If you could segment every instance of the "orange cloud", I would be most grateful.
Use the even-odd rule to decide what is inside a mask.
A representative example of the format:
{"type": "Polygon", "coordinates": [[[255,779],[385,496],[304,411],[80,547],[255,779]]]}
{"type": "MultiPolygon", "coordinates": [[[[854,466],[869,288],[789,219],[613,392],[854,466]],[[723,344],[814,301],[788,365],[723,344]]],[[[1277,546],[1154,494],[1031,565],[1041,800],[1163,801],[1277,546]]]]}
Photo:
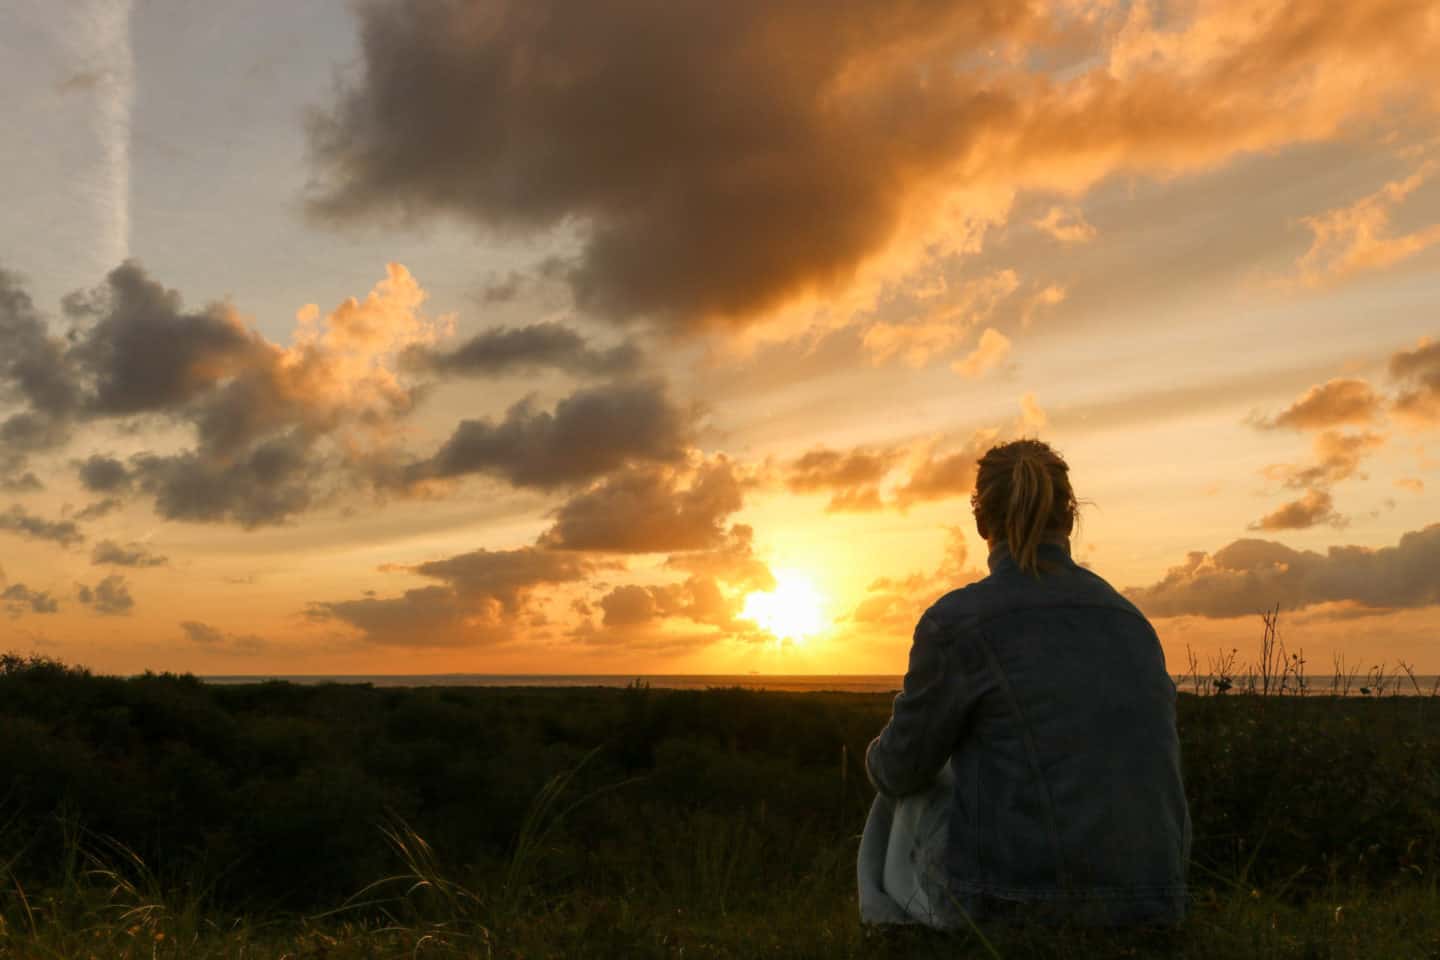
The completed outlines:
{"type": "Polygon", "coordinates": [[[889,448],[858,447],[847,452],[818,448],[806,452],[787,466],[788,475],[785,481],[787,488],[797,493],[829,492],[831,496],[826,512],[864,512],[882,509],[879,485],[901,457],[901,451],[889,448]]]}
{"type": "Polygon", "coordinates": [[[1440,523],[1403,534],[1396,545],[1373,549],[1355,546],[1333,546],[1324,553],[1295,550],[1278,542],[1255,539],[1239,539],[1210,555],[1202,551],[1192,552],[1185,563],[1170,569],[1158,583],[1123,591],[1148,615],[1158,617],[1197,615],[1204,617],[1250,616],[1277,603],[1290,611],[1318,604],[1347,601],[1377,610],[1440,605],[1440,580],[1432,574],[1440,565],[1440,523]]]}
{"type": "Polygon", "coordinates": [[[963,359],[952,364],[952,370],[970,378],[978,378],[1003,363],[1010,353],[1012,344],[1011,340],[992,328],[987,328],[982,334],[976,348],[963,359]]]}
{"type": "Polygon", "coordinates": [[[1317,489],[1309,491],[1300,499],[1286,504],[1250,525],[1249,529],[1269,531],[1304,529],[1324,523],[1334,526],[1345,526],[1345,519],[1334,511],[1332,496],[1329,492],[1317,489]]]}
{"type": "MultiPolygon", "coordinates": [[[[1079,193],[1116,172],[1171,176],[1212,168],[1238,155],[1335,138],[1372,118],[1401,129],[1412,118],[1427,122],[1440,106],[1440,27],[1427,4],[1404,0],[1332,5],[1276,0],[1221,0],[1189,4],[968,3],[946,7],[882,0],[799,8],[742,0],[712,10],[686,5],[656,9],[601,1],[577,11],[551,0],[501,1],[484,8],[412,1],[360,7],[362,69],[329,109],[312,117],[311,146],[317,177],[310,209],[324,219],[463,217],[482,227],[539,232],[579,224],[580,251],[557,268],[584,309],[619,320],[649,316],[677,329],[748,326],[796,301],[911,276],[917,260],[973,248],[993,218],[966,216],[983,195],[999,210],[1021,189],[1079,193]]],[[[1327,237],[1341,237],[1339,266],[1389,262],[1432,240],[1431,234],[1385,239],[1371,220],[1358,228],[1316,220],[1327,237]]],[[[934,353],[939,333],[916,329],[921,353],[934,353]]]]}
{"type": "Polygon", "coordinates": [[[1032,225],[1037,229],[1047,234],[1063,245],[1068,246],[1086,243],[1094,239],[1097,232],[1078,209],[1068,209],[1058,206],[1052,206],[1045,216],[1032,221],[1032,225]]]}
{"type": "Polygon", "coordinates": [[[1393,210],[1434,173],[1437,165],[1431,160],[1405,178],[1388,183],[1379,190],[1349,205],[1301,219],[1314,235],[1311,246],[1297,263],[1300,282],[1314,286],[1362,272],[1385,268],[1414,255],[1440,241],[1440,223],[1397,236],[1390,234],[1390,220],[1393,210]]]}
{"type": "Polygon", "coordinates": [[[991,316],[1000,304],[1019,288],[1019,278],[1013,270],[1003,269],[969,281],[919,318],[903,322],[882,321],[872,324],[864,331],[863,344],[877,365],[896,357],[912,367],[924,366],[933,357],[962,342],[972,328],[991,316]]]}
{"type": "Polygon", "coordinates": [[[1268,427],[1284,427],[1300,430],[1319,429],[1349,424],[1368,424],[1374,422],[1382,408],[1381,399],[1366,380],[1352,378],[1336,378],[1310,389],[1290,406],[1271,419],[1257,421],[1260,425],[1268,427]]]}
{"type": "Polygon", "coordinates": [[[1412,350],[1398,352],[1391,359],[1389,366],[1390,375],[1405,384],[1392,408],[1397,415],[1415,425],[1422,427],[1440,425],[1440,342],[1423,336],[1412,350]]]}

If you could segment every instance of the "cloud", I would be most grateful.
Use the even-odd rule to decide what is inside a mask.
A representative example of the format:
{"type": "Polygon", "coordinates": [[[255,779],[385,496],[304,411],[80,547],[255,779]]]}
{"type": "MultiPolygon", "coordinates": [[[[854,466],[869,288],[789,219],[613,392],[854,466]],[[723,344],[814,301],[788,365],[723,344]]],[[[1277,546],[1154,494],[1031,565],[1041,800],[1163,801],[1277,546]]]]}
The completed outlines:
{"type": "Polygon", "coordinates": [[[975,326],[989,318],[1020,287],[1019,277],[1013,270],[1004,269],[967,281],[958,291],[948,295],[937,305],[913,318],[902,322],[880,321],[867,326],[862,342],[876,365],[897,358],[912,367],[922,367],[934,357],[961,343],[975,326]]]}
{"type": "Polygon", "coordinates": [[[983,120],[1010,109],[1003,94],[948,71],[925,74],[959,52],[1003,42],[1029,29],[1029,7],[989,2],[944,10],[866,0],[841,8],[785,10],[748,0],[723,10],[687,5],[645,10],[603,2],[578,11],[552,3],[499,3],[487,9],[416,2],[359,8],[363,71],[330,111],[313,117],[310,140],[319,179],[311,208],[322,217],[341,219],[458,214],[484,226],[544,230],[577,218],[584,224],[583,250],[568,278],[581,304],[612,316],[664,315],[685,326],[706,318],[742,318],[801,292],[841,285],[898,231],[916,182],[930,181],[960,157],[983,120]]]}
{"type": "Polygon", "coordinates": [[[938,454],[931,449],[911,472],[909,478],[895,492],[895,503],[903,511],[916,504],[966,496],[973,491],[979,459],[996,441],[1000,431],[984,430],[976,433],[961,450],[948,454],[938,454]]]}
{"type": "Polygon", "coordinates": [[[1423,494],[1425,487],[1423,479],[1412,477],[1401,477],[1394,480],[1394,485],[1398,488],[1406,490],[1416,494],[1423,494]]]}
{"type": "Polygon", "coordinates": [[[1021,327],[1029,328],[1040,311],[1057,305],[1064,302],[1067,296],[1067,288],[1058,284],[1049,284],[1032,295],[1027,299],[1021,313],[1021,327]]]}
{"type": "MultiPolygon", "coordinates": [[[[1361,475],[1359,469],[1365,458],[1385,445],[1386,437],[1367,431],[1345,434],[1335,430],[1323,430],[1313,438],[1314,461],[1307,464],[1271,464],[1262,471],[1266,476],[1287,488],[1305,490],[1304,496],[1286,504],[1249,525],[1250,530],[1268,530],[1304,529],[1323,523],[1336,527],[1344,527],[1348,520],[1334,510],[1330,489],[1336,484],[1361,475]]],[[[1315,422],[1324,422],[1333,417],[1328,413],[1315,422]]]]}
{"type": "Polygon", "coordinates": [[[8,512],[0,513],[0,529],[14,533],[27,539],[52,541],[63,547],[73,546],[84,541],[85,537],[73,521],[50,521],[29,513],[23,506],[17,504],[11,506],[8,512]]]}
{"type": "Polygon", "coordinates": [[[1335,512],[1331,494],[1325,490],[1311,489],[1302,498],[1284,505],[1249,526],[1250,530],[1276,531],[1309,528],[1323,523],[1338,527],[1346,525],[1345,518],[1335,512]]]}
{"type": "Polygon", "coordinates": [[[1396,126],[1434,113],[1436,79],[1437,26],[1426,5],[1401,0],[1333,7],[1223,0],[1202,4],[1024,4],[985,2],[944,6],[880,0],[796,7],[746,0],[715,9],[690,3],[651,7],[597,1],[580,12],[551,0],[470,5],[410,1],[359,6],[360,65],[330,106],[311,117],[312,212],[337,222],[459,216],[484,229],[544,233],[573,228],[581,242],[567,277],[581,307],[618,319],[652,315],[683,329],[714,323],[743,324],[800,297],[844,291],[870,272],[903,277],[931,241],[946,249],[977,193],[1033,189],[1075,194],[1117,172],[1169,176],[1212,168],[1239,154],[1335,138],[1361,117],[1383,116],[1396,126]]]}
{"type": "Polygon", "coordinates": [[[179,294],[155,282],[136,262],[128,261],[110,272],[104,285],[85,297],[70,300],[71,315],[95,319],[67,353],[74,368],[90,382],[85,401],[86,412],[100,416],[118,416],[175,410],[260,361],[267,346],[260,336],[248,329],[232,306],[216,303],[198,311],[185,311],[179,294]]]}
{"type": "Polygon", "coordinates": [[[635,466],[617,473],[569,499],[557,510],[554,523],[541,537],[539,543],[552,549],[634,553],[669,552],[715,548],[725,540],[725,520],[743,506],[744,482],[731,462],[723,456],[702,464],[680,468],[661,466],[635,466]]]}
{"type": "Polygon", "coordinates": [[[968,566],[968,548],[964,534],[958,526],[945,527],[946,537],[942,558],[935,571],[925,572],[917,571],[900,578],[881,577],[874,580],[866,587],[866,594],[847,618],[852,623],[898,630],[912,627],[926,607],[945,593],[983,577],[985,572],[968,566]]]}
{"type": "Polygon", "coordinates": [[[598,602],[602,615],[599,627],[587,620],[572,636],[586,643],[619,643],[637,647],[691,646],[727,637],[754,640],[768,636],[753,623],[739,618],[749,592],[773,590],[777,581],[768,566],[753,554],[753,531],[748,525],[733,525],[723,544],[712,549],[681,553],[667,559],[665,567],[689,573],[683,581],[648,585],[627,584],[611,588],[598,602]],[[709,629],[699,634],[687,634],[673,626],[676,619],[709,629]]]}
{"type": "Polygon", "coordinates": [[[0,269],[0,405],[20,404],[24,408],[0,421],[0,477],[20,475],[30,454],[57,448],[70,440],[72,422],[80,404],[80,395],[69,368],[64,340],[53,335],[15,275],[0,269]]]}
{"type": "Polygon", "coordinates": [[[552,412],[537,410],[531,398],[511,406],[503,420],[464,420],[432,458],[409,469],[410,480],[484,473],[498,475],[516,486],[546,489],[585,483],[629,464],[665,464],[683,461],[691,430],[690,417],[671,402],[663,382],[616,383],[581,389],[560,401],[552,412]]]}
{"type": "MultiPolygon", "coordinates": [[[[389,263],[386,275],[364,299],[349,298],[325,315],[313,304],[300,310],[290,346],[272,343],[246,324],[228,302],[187,310],[178,292],[165,288],[131,260],[112,270],[98,288],[66,296],[63,307],[73,326],[65,338],[53,337],[11,277],[0,278],[0,346],[9,347],[10,363],[0,362],[0,398],[23,406],[0,425],[6,449],[23,455],[65,445],[77,425],[114,420],[127,429],[163,421],[193,432],[194,446],[179,451],[138,453],[125,462],[97,453],[76,464],[85,488],[114,497],[136,489],[152,497],[161,517],[198,522],[235,522],[247,527],[279,523],[326,500],[337,489],[364,487],[376,480],[377,464],[393,458],[397,423],[413,410],[420,385],[404,379],[398,358],[407,351],[428,349],[452,331],[453,318],[428,319],[419,311],[427,295],[404,266],[389,263]]],[[[13,455],[0,467],[13,472],[24,462],[13,455]]]]}
{"type": "Polygon", "coordinates": [[[93,502],[75,513],[74,520],[87,522],[100,519],[122,508],[124,503],[119,499],[112,497],[93,502]]]}
{"type": "MultiPolygon", "coordinates": [[[[605,628],[637,627],[668,619],[680,619],[717,629],[710,639],[726,634],[750,635],[755,632],[754,627],[737,618],[743,607],[743,594],[723,591],[713,578],[693,576],[680,583],[647,586],[625,585],[614,588],[598,602],[603,612],[601,625],[605,628]]],[[[581,630],[581,637],[595,643],[599,639],[581,630]]],[[[609,639],[635,639],[623,637],[609,639]]]]}
{"type": "Polygon", "coordinates": [[[127,492],[131,485],[131,475],[122,462],[114,458],[97,454],[93,454],[77,465],[79,479],[86,490],[94,493],[113,494],[127,492]]]}
{"type": "Polygon", "coordinates": [[[1288,428],[1298,430],[1315,430],[1347,425],[1366,425],[1375,422],[1383,408],[1382,399],[1366,380],[1352,378],[1336,378],[1311,388],[1287,408],[1271,419],[1257,419],[1255,424],[1268,428],[1288,428]]]}
{"type": "Polygon", "coordinates": [[[1032,225],[1065,246],[1084,244],[1094,239],[1097,232],[1078,209],[1068,209],[1058,206],[1052,206],[1044,217],[1033,220],[1032,225]]]}
{"type": "Polygon", "coordinates": [[[82,584],[77,585],[77,599],[81,604],[91,607],[94,612],[101,615],[128,615],[135,605],[124,575],[112,574],[104,578],[93,587],[82,584]]]}
{"type": "Polygon", "coordinates": [[[776,585],[775,577],[767,564],[755,556],[753,545],[754,528],[744,524],[733,524],[721,544],[708,549],[679,553],[668,558],[664,566],[681,570],[738,588],[745,592],[773,590],[776,585]]]}
{"type": "Polygon", "coordinates": [[[38,492],[44,490],[44,485],[34,473],[30,471],[20,473],[10,472],[0,469],[0,490],[11,493],[22,494],[38,492]]]}
{"type": "MultiPolygon", "coordinates": [[[[58,601],[47,592],[30,590],[24,583],[14,583],[0,591],[0,604],[8,615],[13,618],[21,616],[28,612],[38,614],[53,614],[59,611],[58,601]]],[[[3,577],[0,577],[0,585],[3,585],[3,577]]]]}
{"type": "Polygon", "coordinates": [[[92,564],[142,568],[162,566],[168,563],[168,558],[151,553],[147,547],[142,544],[133,543],[124,547],[113,541],[107,540],[97,543],[93,549],[91,558],[92,564]]]}
{"type": "Polygon", "coordinates": [[[1012,343],[1010,339],[992,328],[987,328],[983,333],[976,348],[963,359],[952,364],[952,370],[970,378],[978,378],[1001,364],[1010,354],[1012,343]]]}
{"type": "Polygon", "coordinates": [[[132,460],[140,489],[153,497],[155,511],[165,519],[193,522],[233,522],[247,529],[280,523],[309,509],[317,501],[317,489],[326,474],[326,463],[314,456],[307,438],[296,433],[265,440],[237,457],[216,459],[196,451],[164,456],[145,454],[132,460]]]}
{"type": "Polygon", "coordinates": [[[1023,395],[1021,399],[1021,407],[1022,411],[1021,424],[1023,428],[1034,431],[1042,430],[1048,424],[1048,415],[1039,402],[1035,394],[1031,392],[1023,395]]]}
{"type": "Polygon", "coordinates": [[[213,651],[249,654],[262,652],[268,645],[262,637],[254,634],[239,634],[225,631],[200,621],[183,621],[180,625],[186,639],[190,642],[213,651]]]}
{"type": "Polygon", "coordinates": [[[1397,236],[1391,235],[1390,220],[1393,209],[1432,175],[1438,166],[1434,161],[1427,161],[1407,177],[1387,183],[1379,190],[1349,205],[1301,219],[1313,234],[1312,244],[1297,264],[1301,282],[1313,286],[1362,272],[1386,268],[1440,242],[1440,223],[1397,236]]]}
{"type": "Polygon", "coordinates": [[[1359,468],[1366,456],[1385,445],[1386,438],[1382,435],[1366,431],[1350,434],[1327,430],[1316,435],[1313,442],[1314,462],[1307,465],[1287,464],[1275,464],[1265,468],[1266,475],[1283,483],[1286,487],[1297,489],[1321,487],[1325,488],[1359,475],[1359,468]]]}
{"type": "Polygon", "coordinates": [[[338,621],[358,630],[367,642],[380,645],[408,647],[478,646],[503,642],[513,638],[535,610],[536,594],[543,588],[579,581],[601,568],[595,561],[578,554],[528,548],[494,551],[484,549],[407,568],[409,572],[441,583],[408,590],[399,596],[384,598],[369,596],[358,600],[311,603],[307,614],[314,621],[338,621]]]}
{"type": "Polygon", "coordinates": [[[425,369],[456,376],[497,376],[552,368],[579,376],[621,376],[636,372],[642,362],[642,353],[635,344],[627,342],[602,350],[594,348],[575,330],[557,323],[543,322],[521,327],[502,327],[482,332],[451,350],[442,351],[431,348],[414,348],[405,355],[406,362],[425,369]]]}
{"type": "Polygon", "coordinates": [[[880,483],[902,456],[902,450],[861,446],[847,451],[832,450],[824,447],[812,449],[786,465],[785,485],[791,491],[797,493],[829,492],[831,496],[826,508],[827,512],[866,512],[882,509],[883,505],[879,490],[880,483]]]}
{"type": "Polygon", "coordinates": [[[1412,350],[1398,352],[1390,359],[1389,370],[1391,377],[1402,382],[1404,386],[1394,402],[1393,409],[1396,414],[1419,426],[1440,426],[1440,341],[1423,336],[1412,350]]]}
{"type": "Polygon", "coordinates": [[[1332,546],[1323,554],[1313,551],[1298,551],[1272,540],[1240,539],[1213,553],[1192,552],[1184,564],[1171,568],[1161,580],[1148,586],[1128,588],[1124,593],[1150,617],[1193,615],[1205,617],[1250,616],[1277,603],[1291,611],[1321,603],[1347,601],[1363,606],[1388,609],[1426,606],[1440,603],[1440,581],[1433,572],[1440,567],[1440,523],[1403,534],[1397,544],[1376,549],[1356,546],[1332,546]]]}

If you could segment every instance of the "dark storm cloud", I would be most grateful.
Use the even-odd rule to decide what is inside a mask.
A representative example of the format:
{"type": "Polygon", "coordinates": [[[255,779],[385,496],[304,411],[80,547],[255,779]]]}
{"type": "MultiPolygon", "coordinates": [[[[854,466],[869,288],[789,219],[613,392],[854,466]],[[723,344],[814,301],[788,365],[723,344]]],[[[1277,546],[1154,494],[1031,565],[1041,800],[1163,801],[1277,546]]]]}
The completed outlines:
{"type": "Polygon", "coordinates": [[[831,496],[826,508],[827,512],[859,512],[879,510],[883,506],[879,491],[879,484],[901,457],[902,451],[859,447],[849,451],[839,451],[823,448],[810,450],[787,465],[786,486],[790,491],[800,493],[828,492],[831,496]]]}
{"type": "Polygon", "coordinates": [[[674,463],[683,459],[690,432],[690,418],[670,401],[663,383],[655,382],[609,384],[577,391],[559,402],[553,412],[539,411],[530,399],[513,405],[502,420],[463,420],[449,439],[430,460],[411,469],[412,480],[482,473],[498,475],[516,486],[546,489],[584,483],[631,463],[674,463]]]}
{"type": "Polygon", "coordinates": [[[640,350],[631,342],[604,349],[593,348],[577,331],[557,323],[543,322],[521,327],[503,327],[483,332],[451,350],[442,351],[431,348],[414,348],[404,357],[410,365],[454,376],[496,376],[552,368],[580,376],[615,376],[631,373],[638,369],[642,358],[640,350]]]}
{"type": "Polygon", "coordinates": [[[314,621],[339,621],[359,630],[367,641],[378,644],[412,647],[474,645],[501,642],[514,637],[531,612],[538,588],[583,580],[600,567],[595,562],[575,554],[556,553],[532,548],[496,551],[481,550],[409,568],[412,573],[443,583],[409,590],[395,598],[368,597],[349,601],[312,603],[307,614],[314,621]]]}
{"type": "Polygon", "coordinates": [[[131,484],[131,476],[125,465],[117,459],[99,454],[93,454],[77,465],[78,475],[82,485],[91,493],[112,494],[128,491],[131,484]]]}
{"type": "Polygon", "coordinates": [[[68,359],[66,341],[53,335],[15,275],[0,269],[0,400],[23,400],[36,414],[63,419],[73,414],[80,405],[80,392],[68,359]]]}
{"type": "Polygon", "coordinates": [[[1344,601],[1379,609],[1420,607],[1440,603],[1440,523],[1403,534],[1397,545],[1374,549],[1352,546],[1330,547],[1324,554],[1313,551],[1298,551],[1277,542],[1257,539],[1240,539],[1213,553],[1192,552],[1185,563],[1169,570],[1161,580],[1151,585],[1126,589],[1125,594],[1148,615],[1158,617],[1193,615],[1208,617],[1248,616],[1279,603],[1283,608],[1293,610],[1321,603],[1344,601]]]}
{"type": "Polygon", "coordinates": [[[112,574],[99,581],[93,588],[83,584],[78,585],[76,595],[79,602],[89,607],[96,613],[102,615],[126,615],[134,608],[134,601],[124,575],[112,574]]]}
{"type": "Polygon", "coordinates": [[[298,434],[277,436],[254,446],[236,459],[213,459],[195,451],[167,456],[144,454],[131,460],[139,488],[154,497],[154,510],[165,519],[208,523],[233,522],[247,529],[280,523],[309,509],[319,496],[317,492],[325,473],[325,463],[315,456],[306,437],[298,434]]]}
{"type": "Polygon", "coordinates": [[[572,497],[559,508],[553,526],[541,536],[540,543],[554,549],[634,553],[689,551],[717,547],[725,540],[725,520],[743,506],[744,487],[731,462],[722,458],[689,471],[650,466],[634,467],[608,477],[595,486],[572,497]]]}
{"type": "Polygon", "coordinates": [[[1016,104],[993,86],[945,66],[953,57],[1015,37],[1035,21],[1026,3],[937,4],[910,0],[848,0],[838,4],[778,6],[754,0],[719,5],[526,2],[465,3],[413,1],[359,6],[363,73],[329,113],[312,118],[311,145],[320,179],[311,209],[332,219],[457,213],[489,227],[544,229],[579,219],[585,227],[584,251],[569,278],[580,303],[613,316],[664,315],[687,325],[701,318],[743,318],[798,291],[841,284],[897,231],[912,186],[935,177],[964,154],[985,121],[1012,114],[1016,104]]]}
{"type": "Polygon", "coordinates": [[[92,564],[142,568],[164,566],[169,562],[166,557],[154,554],[142,544],[131,544],[123,546],[113,541],[107,540],[96,544],[92,551],[91,560],[92,564]]]}
{"type": "Polygon", "coordinates": [[[87,406],[96,415],[109,416],[153,412],[171,412],[254,363],[257,355],[266,352],[263,340],[247,328],[231,308],[215,303],[199,311],[185,311],[179,293],[154,282],[137,263],[130,261],[111,271],[104,286],[97,288],[83,310],[71,310],[96,317],[68,354],[92,381],[87,406]]]}
{"type": "Polygon", "coordinates": [[[580,305],[619,319],[651,314],[688,329],[707,322],[743,323],[797,294],[843,289],[867,262],[892,253],[907,261],[933,236],[950,191],[1059,190],[1072,196],[1119,171],[1174,175],[1217,167],[1233,156],[1333,138],[1352,121],[1392,109],[1428,129],[1435,103],[1413,92],[1440,79],[1434,52],[1439,29],[1424,2],[1386,0],[1343,7],[1285,4],[1259,12],[1240,0],[1164,5],[876,0],[781,5],[758,0],[640,4],[601,0],[577,6],[553,0],[371,0],[358,6],[361,64],[329,109],[311,116],[312,212],[335,221],[464,217],[492,233],[575,231],[582,247],[567,276],[580,305]]]}
{"type": "Polygon", "coordinates": [[[0,405],[20,404],[23,408],[0,421],[0,476],[12,483],[23,483],[27,455],[61,447],[70,439],[74,418],[82,399],[62,339],[53,335],[15,275],[0,269],[0,405]]]}
{"type": "Polygon", "coordinates": [[[11,506],[8,512],[0,513],[0,530],[8,531],[29,539],[52,541],[64,547],[69,547],[82,542],[85,538],[73,521],[51,521],[32,514],[19,504],[11,506]]]}

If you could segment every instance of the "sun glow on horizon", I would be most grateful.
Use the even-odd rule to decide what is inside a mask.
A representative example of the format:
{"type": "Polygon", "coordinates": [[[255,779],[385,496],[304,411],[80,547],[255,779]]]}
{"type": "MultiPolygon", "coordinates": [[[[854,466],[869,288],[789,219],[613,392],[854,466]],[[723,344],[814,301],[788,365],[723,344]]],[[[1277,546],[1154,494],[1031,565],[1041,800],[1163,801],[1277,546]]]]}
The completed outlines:
{"type": "Polygon", "coordinates": [[[825,598],[818,592],[809,578],[795,571],[782,570],[775,573],[777,587],[767,592],[752,592],[747,595],[740,617],[751,621],[780,641],[802,642],[821,632],[825,625],[823,613],[825,598]]]}

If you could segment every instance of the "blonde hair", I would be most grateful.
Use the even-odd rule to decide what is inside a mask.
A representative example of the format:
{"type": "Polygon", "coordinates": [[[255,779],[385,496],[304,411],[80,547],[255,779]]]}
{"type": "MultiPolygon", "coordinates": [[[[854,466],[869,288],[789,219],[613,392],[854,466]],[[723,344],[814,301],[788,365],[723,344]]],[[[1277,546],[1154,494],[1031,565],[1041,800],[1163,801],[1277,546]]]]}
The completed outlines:
{"type": "Polygon", "coordinates": [[[1024,439],[994,446],[980,459],[972,501],[978,532],[989,541],[1004,540],[1022,572],[1039,575],[1038,548],[1041,542],[1068,537],[1075,527],[1078,506],[1068,475],[1068,466],[1060,455],[1040,440],[1024,439]]]}

